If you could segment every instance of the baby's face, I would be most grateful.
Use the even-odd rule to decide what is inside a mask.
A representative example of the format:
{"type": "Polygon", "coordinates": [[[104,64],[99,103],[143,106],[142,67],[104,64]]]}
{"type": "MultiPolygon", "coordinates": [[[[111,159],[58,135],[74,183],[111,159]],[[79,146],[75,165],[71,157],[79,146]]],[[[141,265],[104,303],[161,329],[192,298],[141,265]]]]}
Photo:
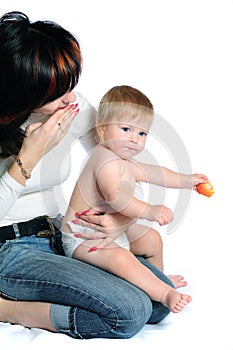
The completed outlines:
{"type": "Polygon", "coordinates": [[[101,139],[105,147],[106,147],[123,159],[129,159],[141,152],[144,148],[149,128],[148,123],[143,123],[146,125],[133,125],[131,121],[131,123],[125,123],[113,122],[115,123],[110,123],[101,127],[102,131],[101,139]]]}

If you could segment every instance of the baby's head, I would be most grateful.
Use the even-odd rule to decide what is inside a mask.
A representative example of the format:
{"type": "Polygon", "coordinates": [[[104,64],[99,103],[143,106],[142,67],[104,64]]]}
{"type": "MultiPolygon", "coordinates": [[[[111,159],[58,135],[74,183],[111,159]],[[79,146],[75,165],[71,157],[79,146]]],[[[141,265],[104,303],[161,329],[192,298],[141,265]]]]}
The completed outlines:
{"type": "Polygon", "coordinates": [[[123,85],[121,86],[116,86],[110,89],[102,98],[99,105],[96,123],[97,133],[104,125],[112,123],[128,123],[142,127],[148,131],[150,127],[153,120],[154,115],[154,111],[153,106],[150,100],[140,91],[130,86],[123,85]]]}
{"type": "Polygon", "coordinates": [[[142,151],[144,147],[149,130],[153,120],[154,111],[153,106],[149,99],[140,91],[132,87],[123,85],[114,87],[105,94],[101,100],[98,111],[97,116],[96,128],[100,143],[104,146],[123,159],[129,159],[142,151]]]}

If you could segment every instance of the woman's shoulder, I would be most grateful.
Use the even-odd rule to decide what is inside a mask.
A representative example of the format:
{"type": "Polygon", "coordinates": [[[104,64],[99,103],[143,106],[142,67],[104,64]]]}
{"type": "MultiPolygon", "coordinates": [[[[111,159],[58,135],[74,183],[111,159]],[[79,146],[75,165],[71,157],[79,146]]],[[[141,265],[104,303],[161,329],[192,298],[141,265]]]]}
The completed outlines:
{"type": "Polygon", "coordinates": [[[76,97],[76,101],[73,103],[77,102],[81,111],[83,110],[92,109],[94,108],[88,99],[80,92],[76,90],[73,90],[74,93],[76,97]]]}
{"type": "Polygon", "coordinates": [[[86,150],[87,151],[93,148],[96,143],[94,139],[95,135],[93,131],[95,127],[96,114],[97,112],[95,108],[91,104],[80,92],[73,90],[76,96],[76,100],[72,103],[78,103],[79,112],[72,122],[69,132],[69,136],[75,140],[79,139],[79,140],[84,142],[83,145],[86,150]]]}

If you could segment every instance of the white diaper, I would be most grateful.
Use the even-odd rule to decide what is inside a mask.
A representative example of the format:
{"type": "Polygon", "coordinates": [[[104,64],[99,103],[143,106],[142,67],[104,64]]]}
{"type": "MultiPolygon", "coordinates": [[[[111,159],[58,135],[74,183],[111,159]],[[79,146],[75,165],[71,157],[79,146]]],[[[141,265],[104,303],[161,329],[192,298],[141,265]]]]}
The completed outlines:
{"type": "MultiPolygon", "coordinates": [[[[86,241],[86,239],[79,237],[77,237],[73,234],[78,233],[91,233],[96,232],[96,231],[90,228],[89,228],[74,224],[72,222],[68,222],[68,223],[71,228],[73,233],[68,233],[62,232],[62,238],[63,248],[65,253],[67,257],[72,257],[74,250],[81,244],[86,241]]],[[[127,237],[125,233],[122,233],[114,242],[118,245],[125,249],[129,250],[129,243],[127,237]]]]}

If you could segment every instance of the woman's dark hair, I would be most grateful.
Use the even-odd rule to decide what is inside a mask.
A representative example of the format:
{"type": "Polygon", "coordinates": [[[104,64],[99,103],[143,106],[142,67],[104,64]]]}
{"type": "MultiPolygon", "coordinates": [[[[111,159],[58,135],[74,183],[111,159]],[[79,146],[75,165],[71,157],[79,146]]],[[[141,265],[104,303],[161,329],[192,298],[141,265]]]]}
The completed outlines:
{"type": "Polygon", "coordinates": [[[56,23],[49,21],[42,21],[30,22],[28,17],[24,13],[15,11],[4,14],[0,19],[0,157],[4,158],[18,153],[21,147],[24,136],[24,132],[20,128],[33,110],[55,100],[74,88],[78,81],[82,67],[82,59],[80,47],[78,40],[69,32],[56,23]]]}

